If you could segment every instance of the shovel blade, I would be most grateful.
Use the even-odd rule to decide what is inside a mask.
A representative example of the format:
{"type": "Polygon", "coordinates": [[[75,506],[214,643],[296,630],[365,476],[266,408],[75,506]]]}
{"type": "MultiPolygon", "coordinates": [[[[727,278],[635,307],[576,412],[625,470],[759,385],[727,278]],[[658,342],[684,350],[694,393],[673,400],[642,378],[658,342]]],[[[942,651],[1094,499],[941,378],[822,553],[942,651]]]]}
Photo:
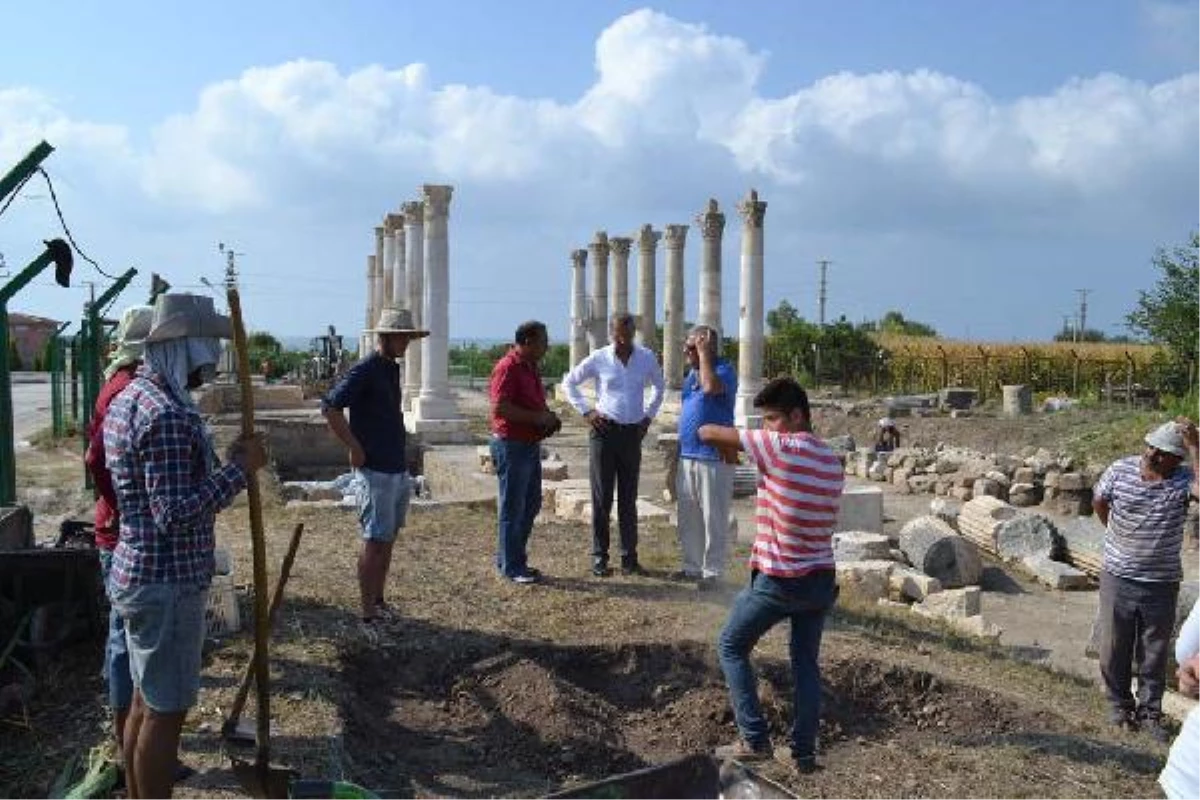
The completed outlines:
{"type": "Polygon", "coordinates": [[[254,798],[288,798],[290,785],[296,774],[292,770],[249,762],[234,758],[232,762],[232,769],[241,786],[254,798]]]}
{"type": "Polygon", "coordinates": [[[222,736],[227,742],[238,745],[251,746],[256,743],[256,723],[252,720],[230,720],[222,727],[222,736]]]}

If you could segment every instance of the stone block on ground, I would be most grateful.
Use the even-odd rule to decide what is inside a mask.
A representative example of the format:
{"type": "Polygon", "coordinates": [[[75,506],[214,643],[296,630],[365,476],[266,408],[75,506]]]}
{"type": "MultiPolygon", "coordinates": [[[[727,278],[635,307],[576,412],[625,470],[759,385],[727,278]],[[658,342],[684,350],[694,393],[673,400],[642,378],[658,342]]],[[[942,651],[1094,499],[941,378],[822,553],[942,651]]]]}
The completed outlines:
{"type": "Polygon", "coordinates": [[[837,582],[842,592],[866,601],[874,601],[887,596],[890,583],[890,574],[895,565],[891,560],[844,561],[836,564],[837,582]]]}
{"type": "Polygon", "coordinates": [[[1085,474],[1077,472],[1065,472],[1060,474],[1058,479],[1057,488],[1064,492],[1075,491],[1080,491],[1091,488],[1091,481],[1085,474]]]}
{"type": "Polygon", "coordinates": [[[1036,557],[1051,560],[1060,557],[1063,553],[1063,541],[1053,523],[1043,515],[1022,513],[998,523],[994,532],[996,552],[1005,562],[1018,561],[1028,557],[1036,557]]]}
{"type": "Polygon", "coordinates": [[[569,472],[567,463],[559,460],[544,460],[541,465],[542,467],[542,480],[559,481],[567,479],[569,472]]]}
{"type": "Polygon", "coordinates": [[[945,619],[975,616],[980,614],[980,606],[981,590],[976,586],[962,588],[948,589],[927,595],[921,602],[918,610],[914,604],[914,609],[924,614],[945,619]]]}
{"type": "Polygon", "coordinates": [[[892,570],[889,577],[889,583],[891,591],[898,595],[918,602],[924,600],[928,595],[942,591],[942,586],[938,580],[919,571],[908,567],[897,565],[892,570]]]}
{"type": "Polygon", "coordinates": [[[863,531],[840,531],[833,534],[833,548],[835,561],[849,561],[889,560],[891,547],[889,538],[882,534],[863,531]]]}
{"type": "Polygon", "coordinates": [[[981,561],[973,543],[962,537],[944,521],[931,515],[913,518],[902,527],[899,537],[899,546],[913,567],[939,580],[944,587],[953,588],[978,584],[982,571],[981,561]]]}
{"type": "Polygon", "coordinates": [[[1092,584],[1089,575],[1067,564],[1039,555],[1029,555],[1022,558],[1021,562],[1033,577],[1050,588],[1057,590],[1083,590],[1091,588],[1092,584]]]}
{"type": "Polygon", "coordinates": [[[961,504],[951,499],[940,497],[930,501],[930,513],[948,524],[952,527],[957,529],[957,523],[962,508],[961,504]]]}
{"type": "Polygon", "coordinates": [[[839,509],[836,523],[834,527],[834,531],[858,531],[877,532],[883,530],[883,493],[881,487],[869,486],[852,486],[845,489],[839,500],[839,509]]]}
{"type": "Polygon", "coordinates": [[[669,522],[671,516],[670,511],[649,501],[639,497],[637,501],[637,518],[639,522],[669,522]]]}
{"type": "Polygon", "coordinates": [[[1032,483],[1014,483],[1010,486],[1009,493],[1008,502],[1015,507],[1030,507],[1039,504],[1042,500],[1042,493],[1036,485],[1032,483]]]}

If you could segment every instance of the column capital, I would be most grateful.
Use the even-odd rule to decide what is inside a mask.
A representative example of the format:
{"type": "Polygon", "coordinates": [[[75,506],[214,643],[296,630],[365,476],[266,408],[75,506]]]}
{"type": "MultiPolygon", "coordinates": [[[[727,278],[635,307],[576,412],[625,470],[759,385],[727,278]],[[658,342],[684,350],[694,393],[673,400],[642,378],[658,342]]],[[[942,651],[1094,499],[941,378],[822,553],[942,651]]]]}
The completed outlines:
{"type": "Polygon", "coordinates": [[[384,224],[385,232],[389,235],[393,234],[399,230],[403,230],[404,216],[401,214],[392,212],[384,216],[384,224]]]}
{"type": "Polygon", "coordinates": [[[710,197],[705,211],[697,215],[695,222],[699,225],[703,239],[715,239],[721,237],[725,224],[725,215],[718,210],[718,203],[716,199],[710,197]]]}
{"type": "Polygon", "coordinates": [[[453,185],[443,185],[423,184],[421,190],[424,200],[426,221],[433,218],[448,216],[449,208],[453,190],[453,185]]]}
{"type": "Polygon", "coordinates": [[[633,240],[629,237],[612,237],[609,241],[613,253],[619,257],[627,257],[630,252],[633,240]]]}
{"type": "Polygon", "coordinates": [[[638,231],[636,235],[637,242],[640,250],[645,251],[653,251],[656,247],[658,242],[662,236],[661,232],[654,231],[650,224],[644,224],[638,231]]]}
{"type": "Polygon", "coordinates": [[[758,200],[757,190],[751,189],[745,199],[738,204],[738,210],[742,217],[745,224],[754,228],[762,228],[768,202],[758,200]]]}
{"type": "Polygon", "coordinates": [[[381,242],[385,234],[385,229],[383,225],[373,227],[377,243],[378,242],[381,242]]]}
{"type": "Polygon", "coordinates": [[[669,224],[665,226],[665,244],[668,249],[682,249],[684,246],[689,226],[685,224],[669,224]]]}
{"type": "Polygon", "coordinates": [[[401,204],[401,209],[405,223],[415,224],[424,219],[424,202],[419,201],[408,201],[401,204]]]}
{"type": "Polygon", "coordinates": [[[610,250],[610,244],[606,231],[596,231],[593,242],[589,244],[588,249],[594,253],[597,260],[607,257],[610,250]]]}
{"type": "Polygon", "coordinates": [[[587,249],[576,249],[571,252],[572,268],[585,268],[588,254],[587,249]]]}

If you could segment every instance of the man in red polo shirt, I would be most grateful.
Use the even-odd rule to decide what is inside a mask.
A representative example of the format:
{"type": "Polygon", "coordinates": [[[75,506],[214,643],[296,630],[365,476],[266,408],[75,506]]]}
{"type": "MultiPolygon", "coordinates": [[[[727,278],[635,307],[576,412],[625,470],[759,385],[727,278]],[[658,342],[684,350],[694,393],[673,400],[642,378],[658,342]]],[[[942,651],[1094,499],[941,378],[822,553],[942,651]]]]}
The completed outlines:
{"type": "Polygon", "coordinates": [[[538,367],[548,348],[548,335],[545,323],[530,321],[518,326],[515,336],[515,344],[495,366],[490,379],[491,423],[492,437],[490,449],[499,484],[498,507],[498,532],[496,564],[502,577],[519,585],[529,585],[537,582],[541,574],[527,564],[527,546],[534,519],[542,506],[540,441],[558,432],[562,421],[547,407],[544,387],[538,367]]]}

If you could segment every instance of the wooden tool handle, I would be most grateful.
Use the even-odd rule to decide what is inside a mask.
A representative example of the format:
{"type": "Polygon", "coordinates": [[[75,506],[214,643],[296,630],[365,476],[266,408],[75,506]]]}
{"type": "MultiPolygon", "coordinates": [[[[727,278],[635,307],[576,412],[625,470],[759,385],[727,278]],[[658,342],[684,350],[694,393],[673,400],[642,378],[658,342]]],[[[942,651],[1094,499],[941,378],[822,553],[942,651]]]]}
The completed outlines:
{"type": "MultiPolygon", "coordinates": [[[[269,740],[270,706],[269,673],[269,614],[265,549],[260,492],[256,472],[247,474],[247,494],[250,522],[252,549],[255,621],[255,647],[254,658],[258,715],[256,731],[256,766],[264,772],[268,769],[270,758],[269,740]]],[[[228,288],[227,295],[232,324],[234,345],[236,353],[241,402],[241,417],[242,435],[247,436],[254,435],[254,410],[247,338],[242,317],[239,294],[236,288],[228,288]]]]}

